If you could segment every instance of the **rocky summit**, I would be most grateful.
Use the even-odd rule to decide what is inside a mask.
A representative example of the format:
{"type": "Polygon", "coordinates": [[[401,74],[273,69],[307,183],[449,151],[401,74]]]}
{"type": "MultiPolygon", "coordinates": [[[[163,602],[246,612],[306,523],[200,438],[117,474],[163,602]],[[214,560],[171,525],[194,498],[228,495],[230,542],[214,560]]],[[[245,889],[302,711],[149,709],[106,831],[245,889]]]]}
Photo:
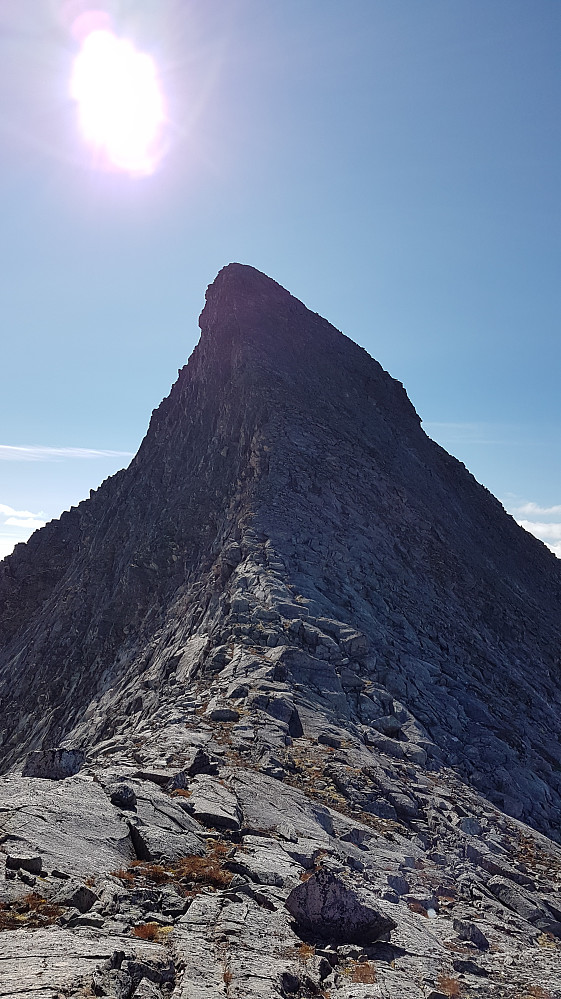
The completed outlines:
{"type": "Polygon", "coordinates": [[[246,265],[225,266],[207,292],[199,344],[157,411],[135,459],[76,507],[41,529],[0,564],[0,888],[0,997],[24,999],[277,999],[444,999],[448,997],[560,998],[561,988],[561,562],[521,528],[463,466],[427,436],[401,384],[359,347],[265,275],[246,265]]]}

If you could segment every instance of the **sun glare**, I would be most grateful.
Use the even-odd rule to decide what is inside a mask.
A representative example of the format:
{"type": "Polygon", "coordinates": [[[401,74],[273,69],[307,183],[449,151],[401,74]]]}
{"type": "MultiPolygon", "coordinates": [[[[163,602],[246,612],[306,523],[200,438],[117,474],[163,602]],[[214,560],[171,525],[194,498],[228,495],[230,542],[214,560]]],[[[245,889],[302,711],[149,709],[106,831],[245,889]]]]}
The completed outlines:
{"type": "Polygon", "coordinates": [[[94,147],[102,165],[137,175],[152,173],[161,159],[165,116],[164,102],[158,79],[155,63],[151,57],[136,50],[130,41],[118,38],[111,30],[92,30],[83,40],[81,49],[75,60],[71,84],[71,96],[78,102],[80,123],[86,141],[94,147]]]}

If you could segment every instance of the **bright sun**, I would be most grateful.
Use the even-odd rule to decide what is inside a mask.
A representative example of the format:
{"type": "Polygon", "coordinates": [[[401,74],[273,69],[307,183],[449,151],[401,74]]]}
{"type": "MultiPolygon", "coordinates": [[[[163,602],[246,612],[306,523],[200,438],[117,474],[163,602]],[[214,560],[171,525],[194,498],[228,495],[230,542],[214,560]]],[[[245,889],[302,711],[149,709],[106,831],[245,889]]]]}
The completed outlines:
{"type": "Polygon", "coordinates": [[[105,165],[134,174],[148,174],[153,172],[161,157],[165,112],[164,103],[153,58],[136,50],[131,42],[117,38],[110,30],[93,30],[85,39],[75,60],[71,84],[71,95],[78,103],[81,126],[86,140],[94,146],[105,165]]]}

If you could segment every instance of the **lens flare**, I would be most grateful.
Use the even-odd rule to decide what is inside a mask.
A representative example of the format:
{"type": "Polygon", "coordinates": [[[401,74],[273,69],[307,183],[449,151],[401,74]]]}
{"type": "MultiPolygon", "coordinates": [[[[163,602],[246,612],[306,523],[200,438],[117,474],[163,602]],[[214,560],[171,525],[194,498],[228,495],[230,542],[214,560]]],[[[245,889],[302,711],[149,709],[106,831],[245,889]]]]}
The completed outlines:
{"type": "Polygon", "coordinates": [[[130,41],[119,38],[109,29],[92,30],[83,40],[81,49],[75,60],[71,83],[71,97],[78,102],[80,124],[85,138],[95,149],[103,166],[138,175],[153,173],[162,156],[165,121],[165,107],[154,60],[148,55],[138,51],[130,41]]]}

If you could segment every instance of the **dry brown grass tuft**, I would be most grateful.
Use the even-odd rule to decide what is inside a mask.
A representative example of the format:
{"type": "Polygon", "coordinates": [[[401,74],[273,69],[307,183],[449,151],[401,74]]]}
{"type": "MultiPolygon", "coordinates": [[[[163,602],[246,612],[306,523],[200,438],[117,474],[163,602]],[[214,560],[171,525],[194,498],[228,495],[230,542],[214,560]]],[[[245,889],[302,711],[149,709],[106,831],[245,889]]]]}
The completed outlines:
{"type": "Polygon", "coordinates": [[[354,983],[369,984],[374,984],[376,981],[376,974],[375,965],[371,962],[366,961],[362,962],[352,961],[345,971],[345,975],[354,983]]]}
{"type": "Polygon", "coordinates": [[[559,940],[551,934],[546,932],[544,932],[539,934],[537,938],[537,942],[539,946],[544,948],[551,949],[557,949],[559,946],[559,940]]]}
{"type": "Polygon", "coordinates": [[[527,987],[528,999],[549,999],[554,999],[553,994],[548,990],[538,985],[532,985],[527,987]]]}
{"type": "Polygon", "coordinates": [[[303,942],[296,946],[297,956],[299,961],[305,963],[314,958],[315,954],[315,946],[304,942],[303,942]]]}
{"type": "Polygon", "coordinates": [[[134,884],[134,874],[130,871],[126,869],[119,869],[112,872],[111,871],[112,875],[120,880],[129,884],[134,884]]]}
{"type": "Polygon", "coordinates": [[[187,882],[194,886],[202,886],[218,888],[228,887],[232,879],[232,874],[223,867],[223,857],[213,851],[209,855],[202,857],[195,856],[184,858],[176,863],[175,871],[182,882],[187,882]]]}
{"type": "Polygon", "coordinates": [[[130,866],[129,871],[133,876],[133,880],[140,878],[151,883],[159,885],[168,883],[170,879],[170,874],[164,865],[158,863],[141,861],[133,861],[130,866]]]}
{"type": "Polygon", "coordinates": [[[459,981],[444,974],[441,974],[438,979],[437,984],[441,992],[453,999],[455,999],[461,995],[461,990],[459,981]]]}
{"type": "Polygon", "coordinates": [[[223,866],[230,849],[228,845],[218,842],[211,845],[206,856],[201,857],[193,855],[165,864],[141,861],[132,862],[128,870],[113,871],[114,876],[130,885],[141,884],[163,885],[172,883],[182,887],[185,895],[194,894],[203,887],[223,888],[229,886],[233,875],[223,866]]]}
{"type": "Polygon", "coordinates": [[[554,873],[559,878],[561,875],[561,864],[558,853],[547,850],[531,836],[526,836],[521,834],[513,843],[512,839],[506,846],[514,847],[517,859],[532,870],[537,866],[547,868],[550,876],[554,873]]]}
{"type": "Polygon", "coordinates": [[[314,869],[307,869],[309,870],[304,870],[300,873],[299,878],[301,882],[306,882],[312,877],[314,873],[316,873],[314,869]]]}
{"type": "Polygon", "coordinates": [[[59,907],[54,905],[36,893],[30,893],[23,898],[11,904],[0,904],[0,930],[12,930],[20,928],[40,928],[53,924],[62,914],[63,910],[59,907]]]}
{"type": "Polygon", "coordinates": [[[161,938],[161,932],[162,928],[158,923],[152,922],[139,925],[134,927],[132,931],[134,936],[140,939],[147,941],[159,942],[161,938]]]}

